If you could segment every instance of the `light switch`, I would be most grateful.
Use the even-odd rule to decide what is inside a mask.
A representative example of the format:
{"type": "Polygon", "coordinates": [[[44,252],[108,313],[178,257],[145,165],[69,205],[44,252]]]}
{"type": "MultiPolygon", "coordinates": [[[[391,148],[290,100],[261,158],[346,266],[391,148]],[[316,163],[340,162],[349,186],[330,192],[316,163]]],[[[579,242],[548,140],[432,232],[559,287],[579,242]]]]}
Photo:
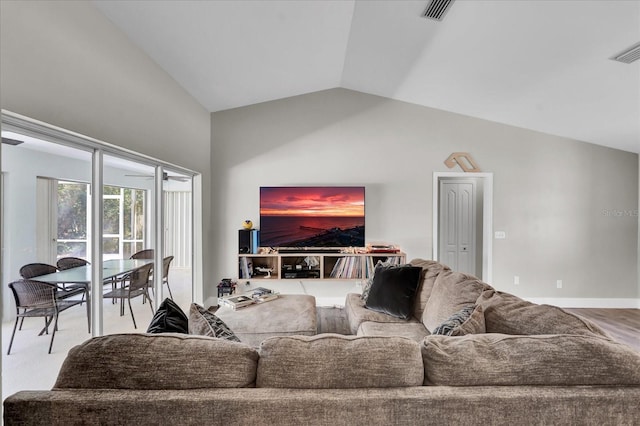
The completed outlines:
{"type": "Polygon", "coordinates": [[[506,232],[502,231],[496,231],[494,235],[495,235],[495,239],[506,239],[506,232]]]}

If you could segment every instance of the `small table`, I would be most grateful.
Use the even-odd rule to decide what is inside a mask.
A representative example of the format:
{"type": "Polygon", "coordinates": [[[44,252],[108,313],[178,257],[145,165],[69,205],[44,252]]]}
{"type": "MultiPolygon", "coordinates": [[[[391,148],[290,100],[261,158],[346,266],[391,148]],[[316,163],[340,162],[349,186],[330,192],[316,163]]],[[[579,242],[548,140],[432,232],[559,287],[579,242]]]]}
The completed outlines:
{"type": "Polygon", "coordinates": [[[223,320],[226,324],[238,337],[241,341],[255,347],[259,347],[261,342],[268,337],[295,335],[317,335],[317,318],[315,297],[307,295],[280,295],[277,299],[245,307],[235,311],[231,307],[221,306],[216,312],[216,316],[223,320]]]}

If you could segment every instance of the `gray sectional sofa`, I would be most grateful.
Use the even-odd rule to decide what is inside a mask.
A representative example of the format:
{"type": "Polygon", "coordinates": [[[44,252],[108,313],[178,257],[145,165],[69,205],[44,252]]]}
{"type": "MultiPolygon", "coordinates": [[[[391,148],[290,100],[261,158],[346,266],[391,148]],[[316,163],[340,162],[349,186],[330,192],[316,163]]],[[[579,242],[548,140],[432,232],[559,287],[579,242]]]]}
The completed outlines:
{"type": "Polygon", "coordinates": [[[414,301],[412,316],[406,320],[368,309],[360,294],[352,293],[347,295],[345,308],[352,334],[360,336],[404,336],[419,342],[432,333],[434,329],[465,307],[476,306],[471,319],[478,319],[472,324],[463,324],[453,335],[467,334],[500,333],[510,335],[534,335],[557,334],[599,336],[609,338],[608,334],[595,324],[555,306],[534,304],[511,294],[497,291],[476,277],[463,273],[451,271],[447,266],[431,260],[413,259],[409,265],[422,267],[423,276],[414,301]]]}
{"type": "Polygon", "coordinates": [[[611,339],[594,324],[554,307],[528,303],[512,295],[498,292],[475,278],[450,271],[446,266],[431,261],[413,260],[424,269],[411,319],[403,320],[367,309],[359,294],[348,295],[345,308],[354,335],[281,336],[265,339],[258,349],[246,344],[202,336],[175,334],[128,334],[97,337],[71,350],[51,391],[21,391],[7,398],[4,403],[4,424],[67,424],[360,425],[469,424],[515,425],[536,424],[638,425],[640,415],[640,353],[611,339]],[[451,312],[470,305],[474,308],[468,319],[445,335],[432,334],[435,325],[448,319],[451,312]]]}

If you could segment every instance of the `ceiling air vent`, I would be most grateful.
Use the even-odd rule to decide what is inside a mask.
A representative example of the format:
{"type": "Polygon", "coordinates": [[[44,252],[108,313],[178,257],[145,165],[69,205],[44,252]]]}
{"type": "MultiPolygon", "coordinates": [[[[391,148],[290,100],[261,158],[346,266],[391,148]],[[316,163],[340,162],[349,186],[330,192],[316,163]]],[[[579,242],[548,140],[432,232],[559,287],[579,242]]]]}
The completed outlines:
{"type": "Polygon", "coordinates": [[[430,0],[430,1],[422,15],[423,17],[434,20],[441,21],[449,9],[451,5],[455,0],[430,0]]]}
{"type": "Polygon", "coordinates": [[[611,58],[616,61],[624,63],[629,64],[640,59],[640,43],[638,43],[626,50],[611,58]]]}

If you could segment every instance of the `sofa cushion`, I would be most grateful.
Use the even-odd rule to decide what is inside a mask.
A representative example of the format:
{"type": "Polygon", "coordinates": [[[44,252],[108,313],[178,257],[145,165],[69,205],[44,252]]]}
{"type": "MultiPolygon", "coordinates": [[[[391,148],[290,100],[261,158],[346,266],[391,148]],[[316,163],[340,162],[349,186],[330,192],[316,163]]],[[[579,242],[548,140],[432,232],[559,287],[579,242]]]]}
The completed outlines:
{"type": "Polygon", "coordinates": [[[261,343],[256,387],[320,389],[363,388],[377,388],[421,386],[424,372],[419,344],[409,339],[398,337],[361,337],[332,334],[323,334],[315,336],[293,336],[269,338],[261,343]]]}
{"type": "Polygon", "coordinates": [[[205,309],[201,306],[192,302],[189,313],[189,321],[188,328],[189,334],[193,334],[218,338],[239,342],[241,341],[224,322],[213,313],[205,309]]]}
{"type": "Polygon", "coordinates": [[[492,288],[473,276],[459,272],[447,271],[443,271],[436,278],[431,295],[427,302],[422,318],[422,321],[426,328],[431,332],[451,316],[467,306],[475,304],[478,298],[483,291],[492,288]]]}
{"type": "Polygon", "coordinates": [[[555,306],[547,305],[538,305],[524,300],[512,294],[499,292],[492,289],[483,292],[477,303],[483,305],[487,333],[498,333],[520,335],[553,334],[596,334],[609,337],[607,333],[594,323],[555,306]]]}
{"type": "Polygon", "coordinates": [[[460,310],[434,329],[433,334],[452,336],[460,336],[468,334],[476,334],[485,333],[485,324],[482,305],[471,305],[460,310]]]}
{"type": "Polygon", "coordinates": [[[93,338],[70,350],[62,366],[54,388],[129,389],[147,390],[158,389],[188,389],[250,387],[254,386],[258,359],[257,351],[244,344],[206,337],[172,333],[163,334],[116,334],[93,338]]]}
{"type": "Polygon", "coordinates": [[[425,384],[453,386],[534,385],[568,386],[587,385],[640,385],[640,353],[627,346],[601,336],[561,335],[518,336],[501,334],[479,334],[456,337],[432,335],[425,338],[422,347],[425,370],[425,384]]]}
{"type": "Polygon", "coordinates": [[[387,266],[389,267],[378,266],[376,271],[365,306],[369,309],[403,319],[408,319],[412,316],[414,301],[422,270],[420,267],[406,266],[387,266]]]}
{"type": "Polygon", "coordinates": [[[410,261],[410,265],[423,268],[423,272],[420,283],[418,287],[417,294],[414,305],[414,318],[421,319],[427,302],[431,294],[435,280],[440,273],[444,271],[450,271],[449,267],[443,264],[433,260],[426,260],[417,258],[410,261]]]}
{"type": "Polygon", "coordinates": [[[429,333],[421,322],[388,323],[382,323],[370,321],[362,322],[357,331],[357,336],[395,336],[408,338],[417,342],[421,342],[429,333]]]}
{"type": "Polygon", "coordinates": [[[382,323],[398,323],[419,322],[417,319],[413,318],[406,320],[378,312],[367,309],[359,294],[353,293],[348,293],[345,300],[345,310],[349,324],[351,334],[356,334],[360,324],[366,321],[370,321],[382,323]]]}
{"type": "Polygon", "coordinates": [[[147,330],[147,333],[162,333],[173,332],[177,333],[188,334],[188,318],[182,310],[172,299],[166,298],[160,305],[155,313],[147,330]]]}

